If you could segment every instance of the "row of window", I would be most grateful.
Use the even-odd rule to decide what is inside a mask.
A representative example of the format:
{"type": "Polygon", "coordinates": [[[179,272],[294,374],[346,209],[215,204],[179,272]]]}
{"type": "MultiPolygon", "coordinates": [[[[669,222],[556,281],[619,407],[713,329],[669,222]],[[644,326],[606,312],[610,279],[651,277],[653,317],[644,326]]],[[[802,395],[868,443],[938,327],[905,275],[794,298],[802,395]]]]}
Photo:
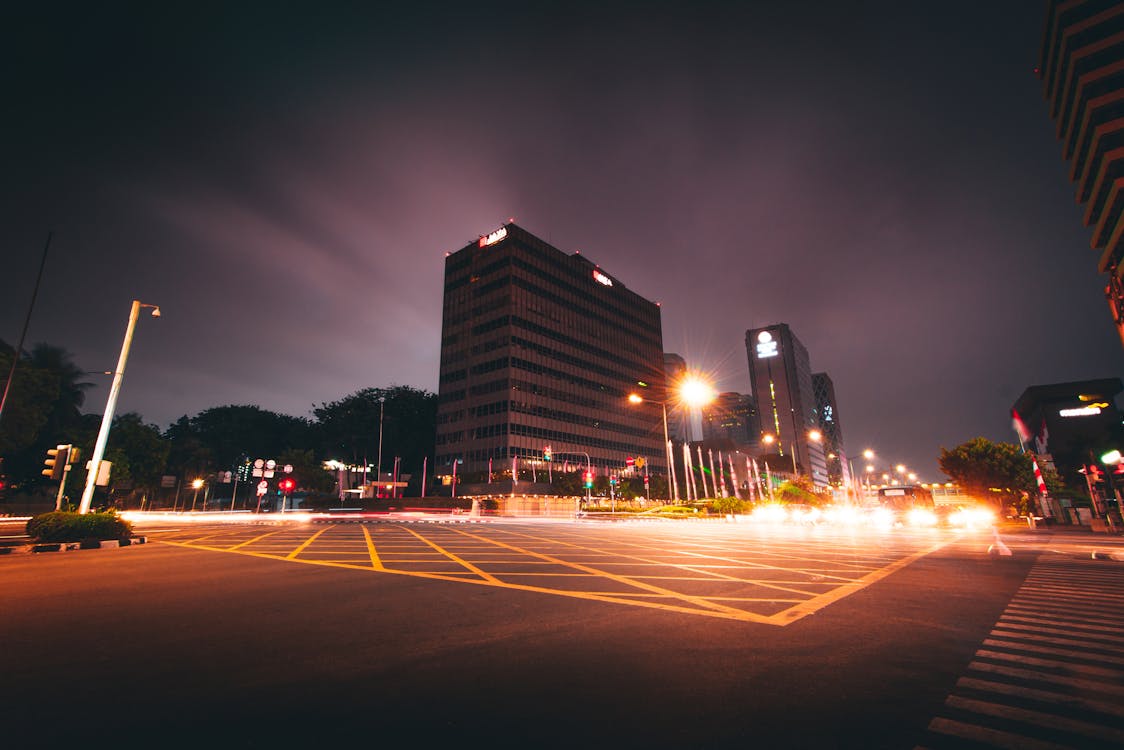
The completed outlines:
{"type": "MultiPolygon", "coordinates": [[[[626,453],[635,453],[639,448],[655,454],[659,451],[658,441],[649,441],[645,444],[639,440],[626,442],[550,429],[515,423],[500,423],[477,428],[467,438],[471,441],[506,435],[528,437],[544,441],[552,441],[585,447],[605,449],[626,453]]],[[[460,430],[437,435],[436,444],[439,446],[463,442],[466,438],[466,431],[460,430]]]]}

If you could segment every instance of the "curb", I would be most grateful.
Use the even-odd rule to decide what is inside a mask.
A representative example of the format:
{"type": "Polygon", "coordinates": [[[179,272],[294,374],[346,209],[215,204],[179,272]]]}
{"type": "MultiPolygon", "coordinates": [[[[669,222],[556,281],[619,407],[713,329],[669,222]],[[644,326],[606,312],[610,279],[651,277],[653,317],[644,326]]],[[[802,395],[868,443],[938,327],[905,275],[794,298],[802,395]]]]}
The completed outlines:
{"type": "Polygon", "coordinates": [[[82,549],[108,549],[147,544],[147,538],[142,536],[119,540],[93,540],[85,542],[69,542],[41,543],[0,547],[0,555],[74,551],[82,549]]]}

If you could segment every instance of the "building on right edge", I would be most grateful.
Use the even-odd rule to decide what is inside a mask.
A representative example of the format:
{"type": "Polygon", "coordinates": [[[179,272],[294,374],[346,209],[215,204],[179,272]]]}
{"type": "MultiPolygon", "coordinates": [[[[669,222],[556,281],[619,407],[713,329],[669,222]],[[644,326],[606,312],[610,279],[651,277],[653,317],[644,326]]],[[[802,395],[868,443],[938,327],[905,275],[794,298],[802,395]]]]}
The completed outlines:
{"type": "Polygon", "coordinates": [[[850,473],[847,467],[843,441],[843,436],[833,382],[826,372],[812,374],[812,384],[816,406],[816,417],[822,436],[822,445],[825,452],[829,480],[833,485],[850,486],[850,473]]]}
{"type": "Polygon", "coordinates": [[[753,400],[757,407],[762,443],[775,443],[777,453],[794,458],[796,473],[807,473],[816,487],[827,487],[829,483],[825,454],[819,429],[809,356],[807,350],[792,332],[788,324],[779,323],[746,331],[746,342],[753,400]]]}
{"type": "Polygon", "coordinates": [[[1064,158],[1070,162],[1070,179],[1076,183],[1076,201],[1087,206],[1082,221],[1093,228],[1090,246],[1099,252],[1098,270],[1108,275],[1105,292],[1117,331],[1124,343],[1124,168],[1124,4],[1118,0],[1049,0],[1037,75],[1041,78],[1050,116],[1055,121],[1057,136],[1062,143],[1064,158]]]}
{"type": "MultiPolygon", "coordinates": [[[[1100,465],[1100,457],[1112,449],[1124,450],[1124,428],[1121,424],[1121,413],[1116,406],[1116,398],[1124,389],[1124,384],[1119,377],[1103,379],[1039,385],[1026,388],[1013,405],[1012,411],[1022,450],[1033,452],[1044,466],[1054,465],[1063,481],[1072,488],[1087,486],[1097,516],[1116,509],[1103,505],[1106,498],[1112,500],[1120,489],[1124,489],[1124,476],[1113,476],[1113,466],[1100,465]],[[1086,468],[1093,465],[1099,477],[1089,477],[1086,468]]],[[[1055,516],[1066,514],[1066,505],[1055,508],[1055,516]]]]}

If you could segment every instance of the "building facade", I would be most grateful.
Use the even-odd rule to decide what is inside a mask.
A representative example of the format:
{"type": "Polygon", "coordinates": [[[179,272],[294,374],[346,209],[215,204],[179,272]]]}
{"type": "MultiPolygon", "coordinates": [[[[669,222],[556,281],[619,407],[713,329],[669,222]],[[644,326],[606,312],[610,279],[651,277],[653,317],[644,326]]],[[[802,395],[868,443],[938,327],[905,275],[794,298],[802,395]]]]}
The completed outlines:
{"type": "Polygon", "coordinates": [[[772,439],[772,448],[763,448],[767,452],[775,452],[793,457],[801,472],[809,475],[816,486],[825,487],[829,484],[825,454],[822,444],[810,436],[811,431],[819,429],[809,356],[807,350],[792,332],[788,324],[779,323],[746,331],[746,343],[753,399],[757,403],[763,447],[772,439]]]}
{"type": "Polygon", "coordinates": [[[1023,449],[1050,458],[1065,482],[1078,487],[1083,479],[1077,472],[1085,465],[1097,462],[1101,454],[1113,448],[1124,449],[1121,414],[1116,405],[1116,398],[1124,389],[1124,383],[1118,378],[1103,379],[1031,386],[1023,392],[1012,407],[1016,426],[1023,449]]]}
{"type": "Polygon", "coordinates": [[[843,439],[843,435],[833,381],[827,373],[813,373],[812,384],[816,406],[816,417],[819,429],[822,435],[822,444],[827,464],[827,473],[832,484],[850,485],[850,473],[847,465],[843,439]]]}
{"type": "Polygon", "coordinates": [[[664,473],[666,464],[660,403],[665,397],[661,317],[658,305],[641,297],[579,253],[565,253],[510,222],[446,256],[435,460],[435,475],[451,475],[454,461],[461,476],[490,472],[510,478],[511,467],[550,459],[558,470],[568,465],[577,470],[591,463],[597,473],[625,466],[628,457],[644,457],[651,472],[664,473]],[[651,402],[634,406],[626,398],[644,381],[651,402]]]}
{"type": "Polygon", "coordinates": [[[702,409],[703,442],[721,445],[729,449],[751,450],[757,446],[760,429],[757,412],[752,397],[736,392],[724,392],[717,395],[714,401],[702,409]]]}
{"type": "Polygon", "coordinates": [[[1070,179],[1076,184],[1076,201],[1085,206],[1083,223],[1092,228],[1091,247],[1099,253],[1098,270],[1107,275],[1105,292],[1117,331],[1124,343],[1124,167],[1124,4],[1117,0],[1048,0],[1044,36],[1037,70],[1065,159],[1070,162],[1070,179]]]}

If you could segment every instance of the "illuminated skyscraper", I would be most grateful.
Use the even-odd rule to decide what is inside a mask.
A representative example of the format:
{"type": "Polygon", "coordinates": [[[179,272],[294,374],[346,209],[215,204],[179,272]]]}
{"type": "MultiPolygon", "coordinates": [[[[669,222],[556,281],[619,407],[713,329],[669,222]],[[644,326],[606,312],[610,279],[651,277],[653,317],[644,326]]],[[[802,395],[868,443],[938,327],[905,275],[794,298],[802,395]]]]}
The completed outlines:
{"type": "Polygon", "coordinates": [[[786,456],[794,455],[799,468],[810,475],[815,486],[828,485],[828,475],[823,445],[809,437],[810,431],[819,429],[809,356],[805,347],[795,336],[787,324],[779,323],[765,327],[746,331],[746,342],[753,398],[757,405],[762,436],[771,435],[775,440],[775,450],[786,456]]]}
{"type": "Polygon", "coordinates": [[[816,405],[816,417],[822,436],[822,445],[825,455],[829,479],[832,483],[849,482],[850,473],[846,465],[842,430],[833,382],[827,373],[816,373],[811,376],[816,405]]]}
{"type": "Polygon", "coordinates": [[[660,309],[578,253],[566,254],[510,222],[446,257],[436,445],[436,474],[451,474],[454,460],[461,475],[483,472],[510,472],[512,461],[542,461],[549,446],[555,466],[585,466],[588,458],[599,474],[625,466],[627,457],[645,457],[652,472],[664,473],[666,464],[660,401],[664,400],[664,366],[660,309]],[[652,402],[635,406],[626,401],[641,380],[652,402]]]}

